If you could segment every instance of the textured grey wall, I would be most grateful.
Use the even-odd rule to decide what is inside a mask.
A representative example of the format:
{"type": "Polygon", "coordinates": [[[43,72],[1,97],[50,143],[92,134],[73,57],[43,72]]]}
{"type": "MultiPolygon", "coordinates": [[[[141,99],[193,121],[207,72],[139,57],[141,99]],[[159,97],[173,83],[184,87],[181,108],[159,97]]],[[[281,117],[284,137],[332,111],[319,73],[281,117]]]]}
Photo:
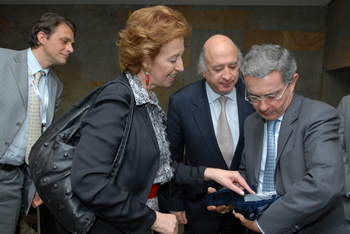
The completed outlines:
{"type": "MultiPolygon", "coordinates": [[[[241,49],[244,55],[253,44],[270,43],[278,43],[292,50],[296,57],[299,65],[300,78],[297,84],[296,92],[314,99],[320,99],[322,90],[323,96],[327,97],[327,89],[322,89],[323,57],[326,31],[327,7],[259,7],[217,6],[170,6],[182,12],[191,24],[193,28],[192,36],[185,41],[186,49],[184,57],[185,71],[179,75],[173,85],[169,88],[157,88],[156,91],[162,106],[167,112],[168,99],[171,93],[184,86],[201,78],[196,72],[196,68],[199,52],[204,42],[213,34],[220,33],[229,36],[241,49]]],[[[101,83],[114,79],[121,73],[118,67],[118,50],[115,44],[118,31],[124,27],[130,10],[134,10],[143,7],[138,5],[12,5],[0,5],[0,47],[19,49],[27,49],[27,43],[31,28],[37,18],[44,13],[49,11],[64,15],[76,23],[78,30],[76,41],[75,52],[70,56],[67,65],[53,68],[64,83],[64,91],[59,115],[88,92],[101,83]]],[[[326,97],[324,101],[328,101],[326,97]]]]}

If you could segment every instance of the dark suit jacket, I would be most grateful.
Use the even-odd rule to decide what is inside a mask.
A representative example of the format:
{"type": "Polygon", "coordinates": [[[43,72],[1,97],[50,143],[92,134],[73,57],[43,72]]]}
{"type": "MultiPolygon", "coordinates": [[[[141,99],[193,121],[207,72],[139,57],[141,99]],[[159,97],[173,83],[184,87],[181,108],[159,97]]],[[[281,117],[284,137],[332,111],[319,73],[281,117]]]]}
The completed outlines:
{"type": "MultiPolygon", "coordinates": [[[[170,98],[168,117],[168,135],[171,145],[170,147],[173,159],[179,162],[183,161],[184,148],[185,150],[185,161],[187,165],[196,166],[204,166],[224,169],[228,169],[217,143],[205,86],[205,78],[185,87],[173,94],[170,98]]],[[[180,211],[185,210],[189,221],[188,226],[192,230],[196,230],[196,233],[215,233],[218,229],[223,215],[213,212],[207,211],[204,198],[207,191],[201,191],[190,188],[186,188],[172,184],[171,211],[180,211]]],[[[253,106],[244,100],[245,87],[240,78],[236,85],[239,122],[239,139],[231,166],[229,169],[234,170],[238,168],[244,143],[244,136],[243,129],[245,118],[254,111],[253,106]]],[[[218,184],[211,184],[212,187],[218,187],[218,184]]],[[[229,113],[233,115],[238,113],[229,113]]]]}
{"type": "MultiPolygon", "coordinates": [[[[28,101],[28,74],[27,51],[28,50],[18,51],[0,48],[0,79],[1,83],[0,88],[0,104],[1,108],[0,121],[0,158],[2,157],[17,134],[27,115],[28,101]]],[[[47,124],[50,125],[54,119],[54,115],[58,108],[61,98],[63,85],[53,71],[51,70],[48,75],[49,93],[49,102],[47,114],[47,124]]],[[[26,211],[30,208],[32,200],[34,195],[35,189],[30,181],[26,181],[24,189],[23,201],[26,211]]]]}
{"type": "MultiPolygon", "coordinates": [[[[131,94],[128,88],[118,83],[114,83],[106,87],[97,97],[93,107],[84,118],[82,123],[81,136],[74,155],[71,177],[72,185],[74,194],[98,216],[91,233],[145,233],[154,224],[156,217],[156,213],[145,205],[156,175],[159,165],[160,152],[155,133],[145,105],[135,107],[129,138],[127,143],[125,157],[118,175],[113,179],[108,179],[108,175],[111,170],[113,160],[120,143],[125,125],[125,121],[129,113],[131,94]]],[[[192,169],[174,164],[177,183],[186,183],[195,186],[203,186],[204,167],[192,169]]],[[[118,79],[123,79],[124,83],[128,83],[127,78],[123,75],[118,79]]]]}
{"type": "MultiPolygon", "coordinates": [[[[277,150],[276,166],[274,180],[277,193],[282,196],[267,209],[257,221],[264,232],[269,234],[280,233],[348,233],[345,228],[344,212],[341,202],[341,195],[344,185],[344,174],[341,147],[339,139],[338,128],[340,120],[337,111],[332,107],[324,103],[308,99],[294,94],[291,104],[284,114],[280,129],[277,150]]],[[[264,120],[257,112],[247,118],[245,125],[245,133],[246,143],[242,157],[240,168],[241,175],[246,178],[248,183],[254,185],[258,184],[261,160],[264,125],[264,120]]]]}

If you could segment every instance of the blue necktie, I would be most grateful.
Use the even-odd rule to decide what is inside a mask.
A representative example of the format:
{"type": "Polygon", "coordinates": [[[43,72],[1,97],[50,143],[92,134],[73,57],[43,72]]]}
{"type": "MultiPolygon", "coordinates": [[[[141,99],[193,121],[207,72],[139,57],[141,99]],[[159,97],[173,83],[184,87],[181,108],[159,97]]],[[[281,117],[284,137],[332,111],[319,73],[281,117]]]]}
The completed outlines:
{"type": "Polygon", "coordinates": [[[277,120],[273,121],[267,121],[267,149],[266,162],[265,166],[263,184],[262,188],[263,192],[266,192],[275,191],[274,181],[275,163],[276,159],[275,158],[275,152],[276,148],[275,143],[275,131],[277,120]]]}

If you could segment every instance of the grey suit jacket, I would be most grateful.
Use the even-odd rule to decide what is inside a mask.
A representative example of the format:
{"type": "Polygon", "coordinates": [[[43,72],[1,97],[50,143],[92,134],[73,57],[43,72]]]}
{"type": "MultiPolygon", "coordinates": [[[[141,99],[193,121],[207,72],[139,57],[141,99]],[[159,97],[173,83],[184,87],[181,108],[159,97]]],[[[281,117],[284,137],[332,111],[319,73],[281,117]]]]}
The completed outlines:
{"type": "MultiPolygon", "coordinates": [[[[344,152],[343,157],[345,173],[345,193],[346,193],[350,192],[350,153],[346,152],[350,149],[350,95],[343,97],[339,104],[337,108],[340,114],[341,120],[339,129],[340,139],[342,144],[343,154],[344,152]]],[[[343,199],[346,221],[347,219],[350,223],[350,199],[344,197],[343,199]]]]}
{"type": "MultiPolygon", "coordinates": [[[[292,101],[285,113],[280,128],[277,151],[276,166],[274,180],[277,193],[282,196],[267,209],[258,220],[259,225],[265,233],[271,234],[276,233],[348,233],[345,227],[344,211],[341,201],[341,195],[344,185],[344,174],[341,149],[338,130],[340,120],[337,111],[332,107],[324,103],[308,99],[295,94],[292,101]]],[[[264,127],[264,120],[257,112],[248,117],[245,123],[245,148],[241,159],[240,171],[249,184],[257,185],[259,176],[262,152],[262,147],[264,127]]]]}
{"type": "MultiPolygon", "coordinates": [[[[0,121],[0,158],[2,157],[17,134],[26,117],[28,104],[28,74],[27,51],[28,50],[18,51],[0,48],[0,83],[1,81],[0,90],[0,104],[1,108],[0,121]]],[[[50,125],[54,119],[54,115],[58,108],[60,102],[63,86],[62,82],[58,78],[52,70],[48,73],[49,95],[49,103],[47,115],[47,124],[50,125]]],[[[34,194],[35,190],[33,186],[29,186],[32,188],[27,202],[26,195],[23,199],[25,206],[30,206],[32,199],[30,199],[34,194]]]]}

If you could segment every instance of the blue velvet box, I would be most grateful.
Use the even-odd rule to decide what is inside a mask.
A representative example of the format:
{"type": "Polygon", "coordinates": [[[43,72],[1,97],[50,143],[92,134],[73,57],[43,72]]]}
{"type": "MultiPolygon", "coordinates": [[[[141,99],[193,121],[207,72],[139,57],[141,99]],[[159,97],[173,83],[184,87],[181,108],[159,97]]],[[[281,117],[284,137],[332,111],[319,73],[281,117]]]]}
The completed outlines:
{"type": "Polygon", "coordinates": [[[222,205],[229,205],[233,204],[233,208],[235,212],[243,214],[247,219],[252,220],[258,219],[263,212],[276,200],[280,197],[276,194],[269,196],[269,199],[266,199],[254,201],[245,201],[245,197],[248,196],[248,192],[245,191],[246,196],[241,196],[229,189],[223,189],[213,193],[206,195],[206,205],[209,206],[213,205],[217,206],[222,205]]]}

